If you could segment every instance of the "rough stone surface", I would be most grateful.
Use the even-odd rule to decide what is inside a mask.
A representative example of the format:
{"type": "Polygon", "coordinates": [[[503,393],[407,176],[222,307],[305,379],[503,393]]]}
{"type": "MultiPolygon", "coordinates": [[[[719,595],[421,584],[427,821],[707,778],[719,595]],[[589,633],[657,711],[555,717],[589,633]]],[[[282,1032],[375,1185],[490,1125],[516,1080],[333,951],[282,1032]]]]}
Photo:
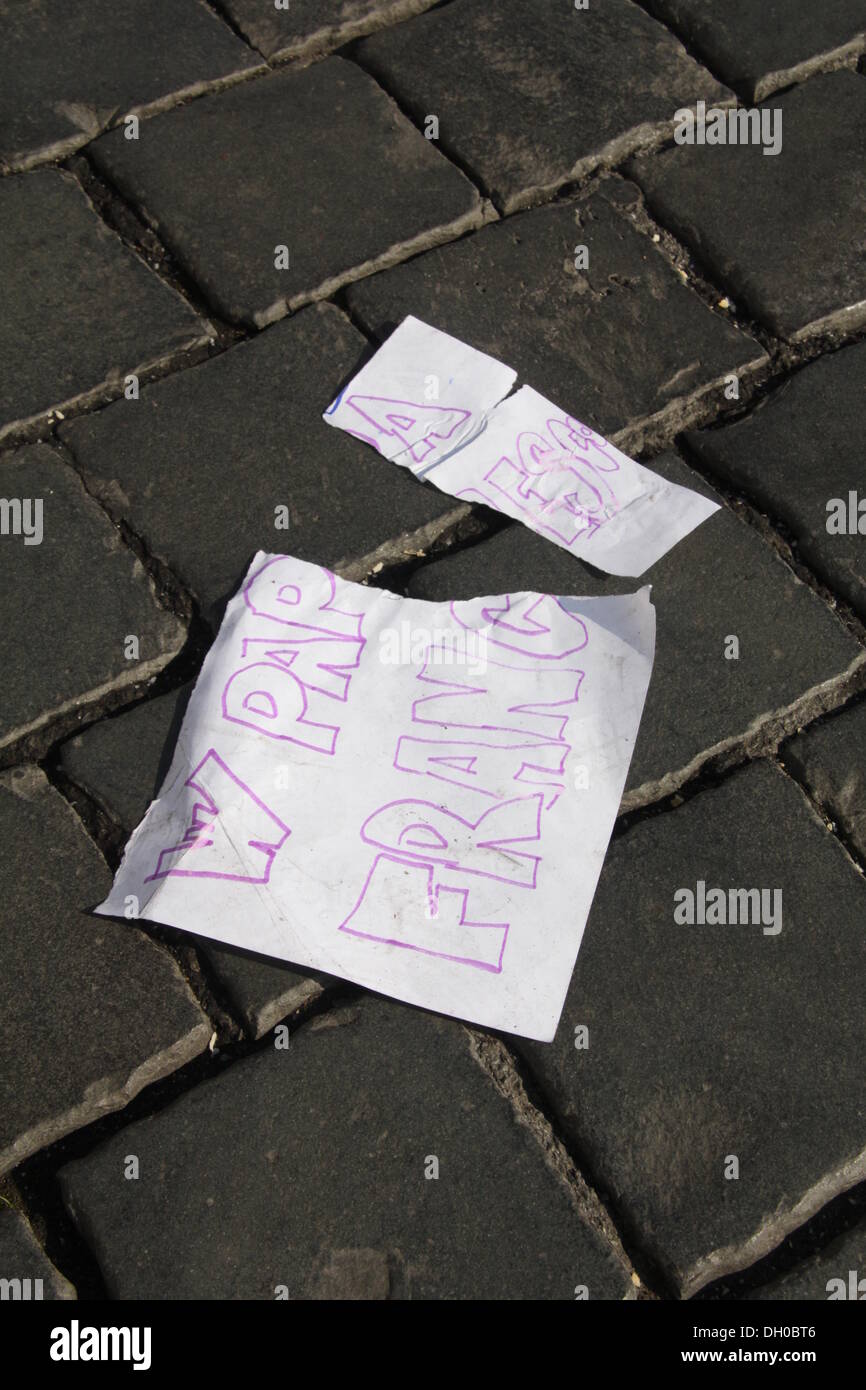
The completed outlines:
{"type": "Polygon", "coordinates": [[[6,178],[0,184],[0,263],[9,268],[4,285],[4,310],[0,323],[0,437],[13,422],[29,419],[157,361],[171,353],[207,339],[208,328],[173,291],[163,284],[95,215],[92,205],[71,176],[52,169],[6,178]]]}
{"type": "Polygon", "coordinates": [[[225,9],[248,39],[268,58],[310,58],[384,26],[421,13],[437,0],[316,0],[315,5],[291,4],[278,10],[269,0],[225,0],[225,9]]]}
{"type": "Polygon", "coordinates": [[[93,489],[114,515],[128,521],[152,554],[171,567],[213,620],[237,586],[257,549],[284,552],[332,567],[343,558],[364,555],[389,538],[452,511],[455,500],[424,484],[342,432],[329,428],[320,417],[338,388],[356,369],[368,345],[334,306],[312,306],[303,313],[208,362],[143,389],[138,401],[121,400],[103,411],[68,423],[61,431],[93,489]],[[289,507],[289,529],[276,529],[278,507],[289,507]]]}
{"type": "Polygon", "coordinates": [[[129,142],[118,129],[93,142],[92,155],[101,169],[148,215],[181,263],[227,317],[260,325],[273,321],[295,305],[339,284],[419,237],[432,239],[435,229],[469,227],[481,220],[481,203],[475,188],[409,123],[370,77],[340,58],[299,71],[286,71],[191,103],[148,122],[146,138],[129,142]],[[279,247],[288,248],[289,268],[277,268],[279,247]]]}
{"type": "MultiPolygon", "coordinates": [[[[800,701],[807,691],[843,673],[859,656],[857,643],[812,592],[798,581],[752,528],[725,509],[711,517],[640,578],[652,585],[657,620],[655,665],[626,787],[625,806],[674,790],[706,758],[708,751],[744,738],[777,712],[800,701]],[[726,640],[733,634],[739,641],[739,659],[725,659],[726,640]]],[[[638,581],[602,576],[553,544],[518,524],[505,527],[491,538],[421,567],[411,578],[408,591],[417,598],[441,600],[528,589],[563,595],[633,593],[638,581]]],[[[713,492],[673,454],[652,460],[649,466],[669,479],[711,496],[713,492]]]]}
{"type": "Polygon", "coordinates": [[[63,744],[60,750],[60,765],[66,775],[87,793],[128,835],[138,825],[158,791],[168,770],[187,703],[193,687],[191,683],[173,692],[150,699],[92,725],[63,744]]]}
{"type": "Polygon", "coordinates": [[[86,25],[74,6],[53,4],[51,0],[5,0],[0,6],[4,42],[0,62],[0,162],[19,167],[30,158],[56,158],[87,142],[111,120],[183,94],[189,96],[210,82],[256,66],[261,61],[200,0],[88,0],[86,25]]]}
{"type": "MultiPolygon", "coordinates": [[[[6,456],[0,462],[0,496],[6,501],[42,503],[42,542],[27,544],[27,534],[0,535],[0,586],[4,599],[4,647],[9,657],[0,664],[0,748],[111,689],[142,680],[165,666],[182,645],[185,630],[175,617],[158,607],[145,571],[95,501],[88,496],[74,470],[46,445],[33,445],[6,456]],[[129,635],[139,638],[139,660],[127,659],[124,646],[129,635]]],[[[20,517],[36,541],[38,512],[21,506],[20,517]]]]}
{"type": "Polygon", "coordinates": [[[382,80],[422,128],[429,114],[438,115],[442,147],[453,151],[506,210],[523,205],[534,190],[552,190],[604,160],[616,162],[671,122],[676,110],[697,100],[725,100],[733,95],[688,56],[671,34],[628,0],[607,0],[582,12],[567,4],[551,6],[546,0],[501,0],[495,6],[459,1],[361,41],[358,60],[382,80]]]}
{"type": "Polygon", "coordinates": [[[320,972],[301,973],[280,961],[201,938],[196,938],[198,948],[209,964],[233,1006],[240,1014],[250,1035],[254,1038],[262,1037],[280,1022],[316,1000],[336,981],[320,972]]]}
{"type": "Polygon", "coordinates": [[[567,1131],[630,1228],[684,1295],[759,1258],[830,1199],[866,1176],[866,1133],[860,1060],[866,1047],[864,921],[866,885],[793,783],[767,764],[753,764],[669,814],[647,819],[611,844],[554,1044],[518,1044],[567,1131]],[[782,930],[766,936],[761,925],[679,925],[674,922],[675,892],[702,882],[712,887],[782,889],[782,930]],[[575,1027],[589,1027],[589,1048],[575,1049],[575,1027]],[[739,1179],[724,1178],[730,1155],[739,1159],[739,1179]]]}
{"type": "Polygon", "coordinates": [[[467,1036],[459,1024],[369,998],[355,1009],[328,1014],[297,1032],[288,1051],[269,1049],[245,1060],[61,1171],[66,1201],[98,1260],[111,1294],[121,1298],[274,1298],[277,1286],[286,1286],[290,1298],[574,1299],[575,1285],[586,1284],[591,1298],[622,1298],[629,1289],[629,1274],[572,1207],[569,1191],[545,1164],[541,1149],[470,1055],[467,1036]],[[115,1180],[125,1152],[139,1155],[141,1176],[135,1184],[115,1180]],[[439,1160],[439,1179],[424,1178],[432,1156],[439,1160]]]}
{"type": "Polygon", "coordinates": [[[661,20],[671,24],[722,79],[748,99],[762,100],[767,94],[804,76],[836,55],[841,57],[862,49],[866,35],[866,21],[861,0],[822,0],[817,6],[813,0],[763,0],[758,6],[751,0],[646,0],[647,6],[661,20]]]}
{"type": "Polygon", "coordinates": [[[90,909],[104,898],[110,881],[105,865],[71,809],[35,767],[22,767],[0,775],[0,826],[4,848],[0,905],[0,1173],[16,1165],[33,1152],[126,1103],[145,1086],[179,1067],[206,1048],[212,1030],[169,955],[133,925],[90,915],[90,909]]]}
{"type": "Polygon", "coordinates": [[[523,213],[349,288],[346,295],[353,311],[369,331],[381,333],[410,313],[504,360],[518,372],[519,379],[607,434],[639,418],[670,410],[676,400],[714,385],[722,401],[724,374],[763,360],[763,349],[711,310],[675,274],[648,237],[637,232],[626,213],[638,195],[633,185],[616,181],[591,199],[523,213]],[[575,270],[575,246],[588,247],[589,271],[575,270]]]}
{"type": "MultiPolygon", "coordinates": [[[[138,825],[166,775],[192,686],[180,690],[143,703],[111,719],[97,723],[62,746],[60,760],[63,771],[110,815],[128,836],[138,825]]],[[[198,950],[204,955],[253,1037],[259,1037],[302,1005],[318,997],[327,982],[326,976],[302,974],[279,962],[237,950],[205,938],[194,937],[198,950]]]]}
{"type": "Polygon", "coordinates": [[[855,850],[866,861],[866,704],[860,702],[836,716],[816,724],[786,745],[783,751],[784,763],[810,790],[827,813],[840,823],[855,850]]]}
{"type": "Polygon", "coordinates": [[[829,586],[866,615],[866,475],[863,464],[862,438],[866,425],[866,342],[826,356],[797,373],[745,420],[724,428],[689,434],[686,440],[705,466],[759,502],[773,518],[780,519],[793,535],[801,556],[829,586]],[[830,535],[828,503],[835,499],[845,503],[846,532],[830,535]]]}
{"type": "Polygon", "coordinates": [[[828,1248],[785,1275],[749,1295],[751,1299],[773,1301],[814,1301],[832,1299],[839,1301],[852,1299],[866,1301],[866,1223],[861,1223],[833,1242],[828,1248]]]}
{"type": "Polygon", "coordinates": [[[770,102],[770,109],[782,112],[782,149],[776,155],[765,155],[761,144],[684,145],[633,162],[632,169],[660,220],[689,245],[741,307],[784,339],[796,339],[832,316],[831,326],[849,331],[866,322],[866,84],[858,73],[843,71],[817,77],[770,102]]]}
{"type": "Polygon", "coordinates": [[[10,1290],[2,1297],[21,1298],[26,1292],[30,1299],[40,1298],[45,1301],[62,1301],[75,1300],[77,1296],[74,1287],[51,1262],[37,1241],[30,1224],[22,1213],[8,1206],[0,1210],[0,1285],[10,1290]],[[22,1281],[17,1289],[14,1281],[22,1281]]]}

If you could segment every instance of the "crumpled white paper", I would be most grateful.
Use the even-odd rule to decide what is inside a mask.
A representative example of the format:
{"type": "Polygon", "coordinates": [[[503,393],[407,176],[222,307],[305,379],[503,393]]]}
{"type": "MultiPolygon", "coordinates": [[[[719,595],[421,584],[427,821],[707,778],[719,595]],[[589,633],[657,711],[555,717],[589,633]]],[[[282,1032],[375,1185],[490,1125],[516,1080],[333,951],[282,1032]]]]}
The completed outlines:
{"type": "Polygon", "coordinates": [[[323,419],[370,444],[386,457],[462,500],[484,503],[520,521],[597,568],[618,576],[639,576],[717,509],[717,504],[686,488],[670,482],[629,458],[608,441],[526,385],[506,400],[517,376],[511,368],[411,316],[406,318],[325,412],[323,419]]]}
{"type": "Polygon", "coordinates": [[[287,556],[258,553],[224,620],[191,697],[165,784],[131,839],[101,914],[141,917],[354,981],[417,1005],[546,1041],[553,1037],[623,789],[652,667],[655,624],[648,588],[617,598],[559,598],[527,593],[430,604],[349,583],[316,566],[287,556]]]}

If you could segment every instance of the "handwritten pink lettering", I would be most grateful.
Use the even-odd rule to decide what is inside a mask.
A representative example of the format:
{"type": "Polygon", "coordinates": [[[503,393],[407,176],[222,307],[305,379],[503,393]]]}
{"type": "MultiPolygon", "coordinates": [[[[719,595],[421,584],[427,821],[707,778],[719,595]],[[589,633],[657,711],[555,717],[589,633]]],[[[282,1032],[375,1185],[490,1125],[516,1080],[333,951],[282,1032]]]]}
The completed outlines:
{"type": "Polygon", "coordinates": [[[434,675],[430,653],[415,679],[432,692],[417,696],[411,707],[412,733],[398,734],[393,768],[403,776],[430,778],[439,793],[477,802],[477,815],[460,814],[440,800],[406,796],[384,804],[367,817],[360,829],[361,839],[379,851],[355,906],[339,930],[500,974],[510,923],[475,922],[468,906],[472,877],[497,880],[521,891],[535,890],[541,865],[542,819],[564,789],[567,725],[579,697],[584,672],[576,663],[589,640],[585,623],[550,597],[522,595],[452,604],[452,615],[461,628],[484,633],[494,678],[486,685],[434,675]],[[460,896],[460,918],[405,911],[407,902],[419,905],[422,887],[426,899],[446,903],[445,893],[460,896]],[[515,783],[528,787],[524,795],[514,795],[515,783]]]}
{"type": "Polygon", "coordinates": [[[374,812],[363,824],[360,836],[364,841],[387,851],[405,850],[452,869],[498,879],[502,882],[534,887],[540,857],[512,848],[517,844],[539,840],[542,796],[538,793],[529,797],[500,802],[486,810],[474,823],[432,802],[410,799],[390,803],[374,812]]]}
{"type": "Polygon", "coordinates": [[[410,451],[413,462],[422,463],[439,443],[450,439],[461,424],[470,417],[471,412],[461,408],[439,406],[361,395],[353,395],[346,398],[346,405],[355,411],[374,433],[351,432],[383,453],[382,440],[386,438],[396,439],[403,448],[410,451]]]}
{"type": "Polygon", "coordinates": [[[321,568],[312,580],[309,567],[299,565],[292,557],[280,556],[267,561],[249,580],[244,589],[245,605],[261,620],[271,626],[269,635],[242,639],[241,658],[261,657],[233,672],[222,691],[222,717],[259,734],[333,756],[340,730],[333,705],[347,702],[352,673],[358,667],[365,642],[362,632],[363,613],[347,611],[335,604],[336,576],[321,568]],[[318,620],[314,623],[306,618],[312,608],[318,620]]]}
{"type": "Polygon", "coordinates": [[[509,925],[474,921],[467,917],[468,890],[435,882],[433,868],[425,862],[380,853],[375,859],[357,903],[339,929],[351,935],[385,943],[496,973],[500,973],[509,925]],[[407,915],[402,909],[407,897],[420,906],[417,919],[407,915]],[[432,923],[419,911],[423,902],[432,907],[432,923]]]}
{"type": "Polygon", "coordinates": [[[186,815],[187,827],[180,841],[160,852],[156,869],[145,882],[170,876],[227,879],[239,882],[268,883],[274,856],[292,832],[232,770],[212,747],[183,785],[190,790],[190,807],[186,815]]]}
{"type": "Polygon", "coordinates": [[[612,476],[620,472],[620,465],[607,442],[584,425],[568,416],[548,419],[545,432],[525,431],[516,437],[513,448],[490,467],[481,484],[458,495],[481,497],[490,505],[498,508],[505,497],[513,509],[527,518],[535,530],[546,533],[568,548],[580,537],[588,538],[606,524],[621,508],[612,476]]]}

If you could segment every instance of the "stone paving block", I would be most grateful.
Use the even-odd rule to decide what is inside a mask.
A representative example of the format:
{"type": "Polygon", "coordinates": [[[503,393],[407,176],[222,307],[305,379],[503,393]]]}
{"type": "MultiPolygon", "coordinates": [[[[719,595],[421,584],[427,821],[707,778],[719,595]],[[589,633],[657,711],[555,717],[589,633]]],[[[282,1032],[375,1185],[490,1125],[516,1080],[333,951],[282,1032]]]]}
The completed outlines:
{"type": "Polygon", "coordinates": [[[315,5],[291,4],[279,9],[269,0],[224,0],[224,8],[247,38],[269,59],[300,58],[309,59],[382,27],[419,14],[438,0],[315,0],[315,5]]]}
{"type": "Polygon", "coordinates": [[[570,3],[551,5],[548,0],[500,0],[494,5],[458,0],[451,4],[361,41],[357,59],[385,84],[422,128],[430,115],[438,116],[442,148],[453,152],[506,211],[512,211],[603,164],[612,165],[672,127],[675,111],[702,98],[710,102],[731,99],[733,95],[692,59],[672,35],[629,0],[608,0],[579,12],[570,3]]]}
{"type": "Polygon", "coordinates": [[[826,1250],[806,1261],[788,1273],[760,1289],[749,1293],[749,1299],[771,1301],[866,1300],[866,1223],[861,1223],[827,1246],[826,1250]]]}
{"type": "MultiPolygon", "coordinates": [[[[102,806],[128,836],[138,825],[166,775],[192,685],[145,702],[110,719],[100,721],[62,745],[60,762],[64,772],[102,806]]],[[[327,982],[327,976],[302,974],[276,961],[240,951],[205,938],[194,937],[198,951],[204,955],[253,1036],[260,1037],[278,1022],[320,995],[327,982]]]]}
{"type": "Polygon", "coordinates": [[[0,536],[0,586],[4,599],[4,649],[10,656],[0,664],[0,748],[115,689],[141,681],[161,670],[182,647],[185,631],[178,619],[158,606],[145,571],[95,501],[89,497],[73,469],[45,444],[18,449],[0,461],[3,532],[0,536]],[[126,659],[126,638],[138,637],[139,659],[126,659]]]}
{"type": "Polygon", "coordinates": [[[603,432],[610,433],[639,418],[677,409],[680,398],[714,389],[723,404],[724,374],[766,361],[762,347],[711,311],[676,275],[648,237],[641,235],[616,205],[626,208],[638,195],[634,186],[617,182],[590,200],[558,205],[520,214],[347,289],[351,310],[370,332],[391,328],[410,313],[509,363],[526,383],[603,432]],[[575,247],[588,247],[589,271],[575,270],[575,247]]]}
{"type": "Polygon", "coordinates": [[[768,764],[755,763],[669,813],[646,819],[611,844],[555,1041],[549,1046],[516,1041],[596,1184],[611,1195],[616,1211],[685,1297],[711,1280],[754,1263],[841,1191],[866,1177],[866,1112],[863,1105],[862,1058],[866,1046],[864,921],[866,886],[835,839],[812,813],[797,786],[768,764]],[[760,924],[680,925],[674,921],[675,894],[687,888],[698,900],[702,883],[711,890],[781,889],[780,917],[770,894],[760,924]],[[575,1029],[587,1026],[589,1047],[577,1049],[575,1029]]]}
{"type": "Polygon", "coordinates": [[[866,704],[861,703],[843,711],[838,715],[816,724],[788,743],[783,750],[784,763],[811,791],[828,814],[838,821],[856,851],[866,860],[866,704]]]}
{"type": "Polygon", "coordinates": [[[129,372],[139,373],[181,349],[204,342],[212,330],[104,225],[74,178],[53,168],[7,178],[0,183],[0,262],[8,268],[4,288],[4,310],[0,324],[0,439],[14,422],[25,421],[120,380],[129,372]]]}
{"type": "Polygon", "coordinates": [[[855,72],[843,71],[817,77],[767,103],[767,111],[781,111],[782,149],[766,156],[760,144],[684,145],[633,161],[631,168],[660,221],[688,244],[740,306],[783,338],[793,341],[829,329],[851,332],[866,321],[866,83],[855,72]]]}
{"type": "Polygon", "coordinates": [[[167,771],[193,683],[189,683],[175,691],[150,699],[93,724],[64,743],[60,750],[60,764],[65,774],[92,797],[128,835],[136,828],[156,795],[167,771]]]}
{"type": "Polygon", "coordinates": [[[0,1173],[13,1167],[39,1149],[125,1104],[145,1086],[179,1068],[207,1047],[212,1029],[170,956],[133,924],[92,917],[88,910],[104,898],[111,880],[105,865],[71,808],[32,765],[0,774],[0,827],[4,849],[0,887],[0,1173]]]}
{"type": "Polygon", "coordinates": [[[282,1284],[292,1299],[573,1299],[576,1285],[587,1285],[590,1298],[622,1299],[629,1290],[629,1272],[573,1209],[568,1191],[545,1163],[540,1146],[470,1055],[467,1034],[460,1024],[369,997],[354,1009],[325,1014],[293,1035],[290,1050],[267,1049],[240,1062],[61,1171],[66,1202],[95,1254],[111,1295],[121,1298],[272,1298],[282,1284]],[[140,1157],[140,1179],[130,1184],[121,1178],[124,1153],[140,1157]],[[439,1179],[424,1176],[436,1158],[439,1179]]]}
{"type": "Polygon", "coordinates": [[[866,479],[864,475],[862,444],[866,421],[866,342],[821,358],[797,373],[744,420],[720,429],[687,434],[687,442],[707,468],[750,496],[789,529],[805,562],[834,590],[866,616],[866,479]]]}
{"type": "Polygon", "coordinates": [[[0,1209],[0,1284],[3,1299],[58,1301],[76,1300],[76,1289],[51,1262],[37,1241],[30,1224],[22,1213],[10,1207],[0,1209]]]}
{"type": "Polygon", "coordinates": [[[146,387],[137,401],[122,400],[99,413],[73,420],[60,429],[93,489],[113,514],[127,520],[155,556],[166,563],[197,598],[209,619],[216,619],[258,549],[282,551],[332,567],[346,556],[361,557],[400,531],[410,531],[454,510],[456,502],[323,423],[321,416],[339,386],[354,371],[367,344],[335,307],[325,304],[310,309],[210,361],[146,387]],[[277,509],[289,507],[289,529],[276,529],[277,509]]]}
{"type": "MultiPolygon", "coordinates": [[[[675,791],[710,755],[749,737],[761,737],[761,726],[774,723],[788,707],[810,712],[820,697],[806,694],[862,660],[857,644],[826,606],[792,574],[754,530],[725,508],[675,547],[640,580],[652,584],[658,624],[654,670],[626,787],[623,808],[675,791]],[[725,659],[726,644],[732,635],[739,640],[739,659],[725,659]]],[[[412,597],[439,600],[530,589],[562,595],[633,593],[638,581],[603,576],[520,524],[508,526],[489,539],[416,569],[408,585],[412,597]]],[[[673,454],[651,460],[649,466],[672,481],[715,498],[715,494],[673,454]]],[[[787,717],[792,728],[803,721],[794,712],[787,717]]]]}
{"type": "Polygon", "coordinates": [[[479,224],[485,216],[477,190],[410,123],[367,73],[337,57],[310,68],[285,71],[194,102],[147,122],[138,141],[127,141],[122,130],[109,132],[90,147],[98,167],[149,217],[180,263],[228,318],[263,326],[308,300],[325,296],[347,280],[479,224]]]}
{"type": "Polygon", "coordinates": [[[111,121],[126,114],[158,109],[162,103],[196,94],[215,81],[260,66],[262,61],[200,0],[88,0],[85,17],[76,7],[47,0],[3,0],[0,9],[4,39],[0,64],[0,164],[20,168],[34,161],[60,158],[89,141],[111,121]]]}
{"type": "Polygon", "coordinates": [[[646,6],[658,19],[672,26],[719,76],[749,100],[762,100],[771,92],[805,78],[834,61],[848,60],[862,50],[866,41],[866,26],[862,0],[822,0],[817,6],[813,0],[765,0],[758,6],[751,0],[646,0],[646,6]]]}

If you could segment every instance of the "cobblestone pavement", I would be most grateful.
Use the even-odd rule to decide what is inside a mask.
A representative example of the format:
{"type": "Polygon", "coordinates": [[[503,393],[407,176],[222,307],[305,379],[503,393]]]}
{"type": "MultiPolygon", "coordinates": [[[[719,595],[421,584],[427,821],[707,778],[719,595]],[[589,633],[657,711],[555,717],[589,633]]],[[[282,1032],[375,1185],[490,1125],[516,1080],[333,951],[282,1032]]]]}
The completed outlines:
{"type": "Polygon", "coordinates": [[[0,684],[0,1278],[43,1279],[44,1297],[514,1299],[822,1298],[866,1265],[866,477],[866,38],[862,0],[588,0],[328,0],[279,6],[267,0],[89,0],[88,6],[0,2],[0,257],[5,268],[0,343],[0,568],[4,637],[0,684]],[[517,524],[441,493],[320,420],[322,408],[376,345],[409,312],[505,360],[526,381],[668,477],[718,498],[723,508],[649,571],[659,618],[656,667],[624,800],[555,1042],[500,1037],[166,928],[94,917],[126,840],[160,783],[188,695],[229,598],[256,550],[286,550],[352,578],[432,601],[522,589],[579,594],[630,592],[517,524]],[[784,927],[675,924],[673,894],[701,884],[781,889],[784,927]],[[679,143],[676,111],[699,103],[781,112],[783,145],[679,143]],[[290,532],[274,531],[275,508],[289,507],[290,532]]]}

